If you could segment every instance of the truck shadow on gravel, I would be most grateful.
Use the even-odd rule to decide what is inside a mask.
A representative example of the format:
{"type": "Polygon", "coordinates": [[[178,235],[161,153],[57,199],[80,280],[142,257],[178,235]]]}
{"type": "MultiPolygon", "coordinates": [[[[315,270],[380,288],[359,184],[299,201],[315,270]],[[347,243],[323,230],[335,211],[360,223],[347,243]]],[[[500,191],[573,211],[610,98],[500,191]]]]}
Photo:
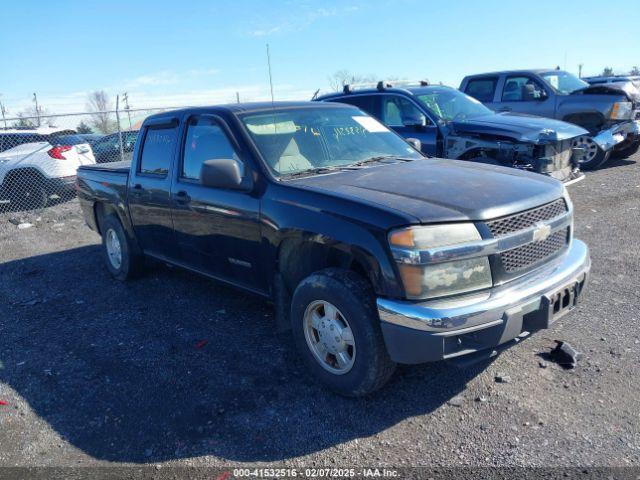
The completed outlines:
{"type": "Polygon", "coordinates": [[[98,460],[140,463],[212,455],[227,461],[276,461],[309,454],[358,438],[372,436],[410,417],[427,414],[461,392],[469,380],[482,371],[482,366],[461,371],[443,364],[401,368],[389,385],[369,399],[344,399],[326,391],[306,374],[287,335],[275,333],[272,307],[265,301],[178,269],[155,267],[139,280],[124,284],[112,280],[102,266],[99,246],[91,246],[0,264],[0,298],[7,314],[0,322],[0,380],[14,389],[23,400],[10,415],[19,415],[29,408],[49,424],[60,437],[98,460]]]}

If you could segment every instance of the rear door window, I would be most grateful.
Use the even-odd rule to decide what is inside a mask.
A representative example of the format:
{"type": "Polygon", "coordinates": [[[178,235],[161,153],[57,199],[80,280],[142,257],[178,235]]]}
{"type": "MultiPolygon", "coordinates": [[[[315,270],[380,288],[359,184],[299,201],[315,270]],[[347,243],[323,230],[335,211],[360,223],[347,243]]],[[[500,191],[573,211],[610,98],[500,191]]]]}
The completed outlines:
{"type": "Polygon", "coordinates": [[[148,174],[166,176],[168,173],[178,136],[176,127],[155,127],[147,129],[140,159],[139,173],[148,174]]]}
{"type": "Polygon", "coordinates": [[[334,100],[343,103],[349,104],[359,108],[370,115],[377,116],[378,114],[376,106],[376,96],[372,95],[356,95],[354,96],[344,97],[334,100]]]}
{"type": "Polygon", "coordinates": [[[497,77],[484,77],[482,78],[472,79],[467,84],[465,91],[465,93],[475,98],[479,101],[485,103],[493,102],[497,83],[497,77]]]}

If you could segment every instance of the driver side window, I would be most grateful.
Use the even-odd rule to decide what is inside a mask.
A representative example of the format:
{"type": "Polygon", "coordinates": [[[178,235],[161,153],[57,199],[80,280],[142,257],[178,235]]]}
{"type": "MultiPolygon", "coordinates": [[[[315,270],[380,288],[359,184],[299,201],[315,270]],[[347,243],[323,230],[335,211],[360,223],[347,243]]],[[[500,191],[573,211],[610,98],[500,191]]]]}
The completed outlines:
{"type": "Polygon", "coordinates": [[[514,102],[535,101],[544,98],[545,92],[541,85],[530,77],[524,76],[511,76],[506,79],[503,90],[502,97],[502,102],[514,102]]]}
{"type": "Polygon", "coordinates": [[[200,181],[201,169],[205,160],[218,159],[233,159],[240,162],[240,160],[222,128],[213,119],[205,117],[194,117],[188,123],[184,147],[183,159],[181,173],[181,178],[200,181]]]}
{"type": "Polygon", "coordinates": [[[386,95],[382,96],[381,115],[383,123],[391,127],[400,127],[410,125],[426,125],[430,123],[424,114],[419,110],[417,106],[407,99],[400,96],[392,95],[386,95]]]}

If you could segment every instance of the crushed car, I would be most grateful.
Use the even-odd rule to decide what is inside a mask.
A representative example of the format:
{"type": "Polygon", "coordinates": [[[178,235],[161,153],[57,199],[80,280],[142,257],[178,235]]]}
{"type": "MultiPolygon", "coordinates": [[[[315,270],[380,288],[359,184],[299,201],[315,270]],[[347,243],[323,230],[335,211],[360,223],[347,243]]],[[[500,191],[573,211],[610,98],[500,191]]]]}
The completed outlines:
{"type": "Polygon", "coordinates": [[[460,86],[461,91],[477,99],[490,108],[499,112],[517,112],[558,119],[578,125],[589,131],[588,135],[581,136],[574,141],[574,146],[582,149],[583,153],[580,157],[580,164],[582,169],[596,169],[605,164],[613,152],[619,155],[631,151],[640,140],[640,103],[631,86],[617,83],[590,84],[570,73],[559,69],[539,69],[506,71],[470,75],[464,78],[460,86]]]}
{"type": "Polygon", "coordinates": [[[429,85],[426,80],[414,84],[393,85],[387,82],[379,82],[375,88],[359,88],[346,84],[342,92],[318,96],[316,100],[352,104],[372,115],[405,138],[419,140],[415,145],[428,155],[443,158],[468,160],[522,169],[547,175],[567,183],[582,179],[578,160],[583,151],[573,146],[576,139],[589,133],[583,128],[560,121],[526,115],[495,113],[475,99],[453,88],[440,85],[429,85]]]}
{"type": "MultiPolygon", "coordinates": [[[[603,84],[622,89],[636,105],[640,105],[640,76],[628,75],[618,75],[614,76],[605,76],[589,77],[581,78],[585,81],[594,86],[603,84]]],[[[623,143],[617,146],[613,152],[617,157],[622,158],[628,157],[636,153],[640,148],[640,138],[635,138],[628,136],[623,143]]],[[[635,110],[635,121],[640,123],[640,108],[635,110]]]]}

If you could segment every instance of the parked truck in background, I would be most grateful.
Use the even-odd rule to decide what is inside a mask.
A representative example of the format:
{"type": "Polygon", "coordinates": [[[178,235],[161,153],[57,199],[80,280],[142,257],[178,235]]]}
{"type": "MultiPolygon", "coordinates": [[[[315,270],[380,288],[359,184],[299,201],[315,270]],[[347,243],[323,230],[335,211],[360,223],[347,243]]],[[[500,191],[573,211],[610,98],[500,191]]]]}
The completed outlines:
{"type": "Polygon", "coordinates": [[[582,151],[574,148],[573,141],[589,133],[581,127],[561,121],[512,113],[495,113],[475,99],[453,88],[441,85],[430,85],[424,80],[418,85],[391,84],[380,81],[375,88],[356,88],[347,84],[341,92],[320,96],[316,100],[346,103],[359,107],[405,138],[418,140],[421,151],[430,156],[488,163],[531,171],[551,176],[568,184],[584,178],[578,166],[582,151]]]}
{"type": "Polygon", "coordinates": [[[623,154],[633,150],[640,140],[640,102],[629,91],[617,84],[605,84],[591,85],[568,72],[556,69],[505,71],[471,75],[464,78],[460,86],[461,91],[477,99],[496,112],[517,112],[558,119],[578,125],[589,131],[589,135],[582,136],[574,141],[574,146],[583,149],[584,153],[580,161],[582,169],[594,169],[603,165],[609,158],[613,151],[623,154]]]}
{"type": "Polygon", "coordinates": [[[548,326],[575,306],[583,291],[590,266],[588,247],[573,236],[573,208],[566,189],[559,181],[534,173],[463,161],[426,158],[378,121],[353,106],[325,102],[266,103],[183,109],[154,115],[144,121],[130,161],[80,167],[77,180],[78,198],[88,225],[102,236],[105,265],[114,277],[123,281],[140,271],[147,256],[203,274],[275,301],[278,325],[290,328],[302,358],[315,377],[340,394],[361,397],[381,387],[390,378],[397,363],[411,364],[474,355],[480,356],[548,326]]]}

